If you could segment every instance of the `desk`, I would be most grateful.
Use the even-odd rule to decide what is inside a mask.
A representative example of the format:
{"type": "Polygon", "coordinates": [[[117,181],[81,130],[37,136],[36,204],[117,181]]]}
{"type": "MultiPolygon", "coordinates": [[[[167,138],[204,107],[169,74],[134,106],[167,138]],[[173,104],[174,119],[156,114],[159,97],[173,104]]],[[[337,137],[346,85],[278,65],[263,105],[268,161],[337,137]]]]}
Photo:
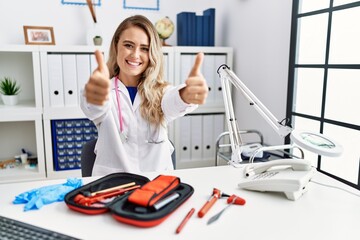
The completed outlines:
{"type": "MultiPolygon", "coordinates": [[[[152,228],[140,228],[124,224],[115,220],[109,213],[98,215],[87,215],[72,211],[62,202],[46,205],[39,210],[23,212],[23,205],[12,205],[13,198],[20,193],[38,187],[66,182],[63,180],[54,180],[7,184],[0,185],[0,214],[9,217],[53,230],[65,233],[83,239],[128,239],[135,240],[154,239],[158,240],[165,239],[214,239],[218,240],[226,238],[237,239],[335,239],[360,239],[358,231],[360,215],[360,198],[341,190],[325,187],[314,183],[310,183],[308,192],[296,201],[290,201],[282,193],[263,193],[243,190],[236,187],[243,169],[229,166],[177,170],[161,173],[180,176],[182,182],[188,183],[194,187],[195,191],[192,197],[181,206],[161,224],[152,228]],[[210,225],[206,224],[208,219],[226,206],[226,199],[220,199],[203,218],[198,218],[197,213],[212,192],[215,187],[228,194],[236,194],[246,199],[247,203],[243,206],[231,206],[221,217],[218,221],[210,225]],[[187,213],[193,207],[197,210],[180,234],[175,234],[175,230],[187,213]]],[[[358,194],[360,192],[320,173],[316,173],[313,179],[319,182],[341,187],[358,194]]],[[[160,173],[148,173],[144,175],[152,179],[160,173]]],[[[96,179],[97,178],[84,178],[84,184],[96,179]]]]}

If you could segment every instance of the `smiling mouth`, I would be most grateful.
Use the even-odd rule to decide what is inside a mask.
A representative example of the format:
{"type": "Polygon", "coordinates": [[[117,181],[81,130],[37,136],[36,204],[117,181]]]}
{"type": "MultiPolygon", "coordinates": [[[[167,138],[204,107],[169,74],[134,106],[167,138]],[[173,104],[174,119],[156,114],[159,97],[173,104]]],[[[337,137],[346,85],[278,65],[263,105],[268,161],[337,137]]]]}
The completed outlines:
{"type": "Polygon", "coordinates": [[[126,59],[127,64],[128,64],[132,66],[139,66],[143,63],[138,62],[134,62],[127,60],[126,59]]]}

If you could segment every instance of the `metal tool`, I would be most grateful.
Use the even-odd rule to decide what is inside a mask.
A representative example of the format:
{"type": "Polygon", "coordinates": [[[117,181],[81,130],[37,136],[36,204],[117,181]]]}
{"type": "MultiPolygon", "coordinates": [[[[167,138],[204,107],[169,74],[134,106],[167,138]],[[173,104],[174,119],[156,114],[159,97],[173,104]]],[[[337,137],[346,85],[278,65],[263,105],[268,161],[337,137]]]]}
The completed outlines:
{"type": "Polygon", "coordinates": [[[235,195],[231,195],[227,200],[228,205],[221,210],[221,211],[210,218],[207,223],[208,225],[214,222],[220,218],[220,217],[226,209],[228,209],[231,205],[235,204],[236,205],[244,205],[246,201],[243,199],[235,195]]]}

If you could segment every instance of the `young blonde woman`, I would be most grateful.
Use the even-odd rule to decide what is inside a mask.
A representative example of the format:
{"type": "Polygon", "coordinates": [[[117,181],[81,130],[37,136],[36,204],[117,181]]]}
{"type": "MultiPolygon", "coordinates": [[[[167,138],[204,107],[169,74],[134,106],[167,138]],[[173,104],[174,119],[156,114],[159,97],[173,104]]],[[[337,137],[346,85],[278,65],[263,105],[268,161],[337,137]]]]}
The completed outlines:
{"type": "Polygon", "coordinates": [[[99,51],[94,52],[99,66],[91,75],[85,87],[81,103],[81,107],[86,116],[95,123],[98,131],[98,138],[95,148],[96,158],[92,173],[92,175],[104,175],[115,172],[126,172],[139,173],[149,171],[160,171],[173,169],[171,155],[174,149],[167,136],[167,125],[172,121],[196,109],[199,104],[204,104],[208,93],[207,84],[200,71],[204,55],[200,52],[196,57],[194,65],[189,75],[188,79],[184,79],[184,84],[177,86],[169,85],[163,75],[163,56],[160,39],[152,23],[145,16],[137,15],[125,19],[119,26],[115,32],[111,42],[108,61],[106,65],[103,56],[99,51]]]}

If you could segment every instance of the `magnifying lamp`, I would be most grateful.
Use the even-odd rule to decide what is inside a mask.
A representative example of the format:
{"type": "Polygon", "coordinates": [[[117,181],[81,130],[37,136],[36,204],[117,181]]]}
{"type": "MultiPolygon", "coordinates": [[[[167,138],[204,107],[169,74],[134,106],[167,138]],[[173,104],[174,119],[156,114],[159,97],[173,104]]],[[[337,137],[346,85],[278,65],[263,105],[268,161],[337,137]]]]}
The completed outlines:
{"type": "MultiPolygon", "coordinates": [[[[319,155],[334,157],[341,155],[343,150],[342,146],[335,141],[327,137],[320,133],[296,130],[291,127],[286,125],[286,121],[278,121],[278,120],[245,85],[225,63],[218,68],[217,73],[219,74],[223,91],[224,101],[226,114],[228,118],[228,124],[230,140],[232,152],[232,157],[231,161],[234,165],[242,162],[241,153],[241,148],[242,142],[235,116],[231,95],[230,83],[234,85],[246,98],[249,102],[277,133],[280,137],[285,137],[290,134],[290,139],[300,147],[319,155]]],[[[291,144],[292,145],[282,145],[281,148],[286,149],[297,147],[291,144]]],[[[275,146],[271,147],[266,147],[266,150],[275,150],[279,149],[279,146],[275,146]]],[[[253,160],[254,156],[250,159],[253,160]]]]}

